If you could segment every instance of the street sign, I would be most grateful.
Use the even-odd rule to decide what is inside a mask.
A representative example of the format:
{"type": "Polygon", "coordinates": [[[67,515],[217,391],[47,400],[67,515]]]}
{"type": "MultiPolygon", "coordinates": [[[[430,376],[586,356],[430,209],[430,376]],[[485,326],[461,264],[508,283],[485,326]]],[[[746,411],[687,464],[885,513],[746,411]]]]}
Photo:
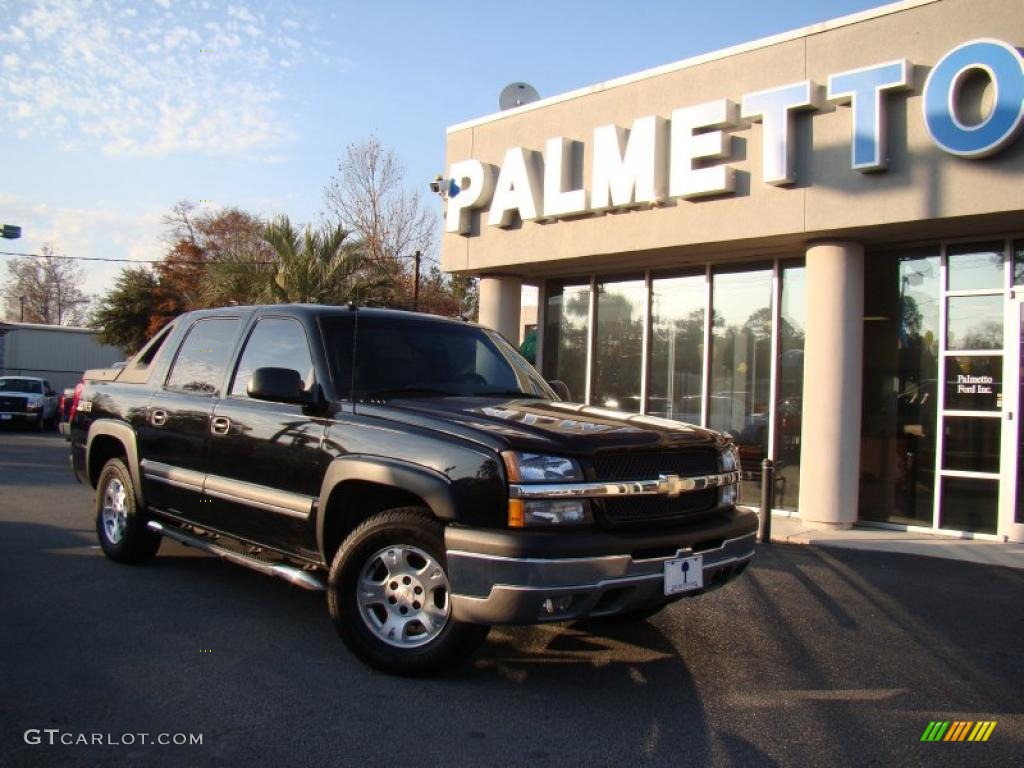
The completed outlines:
{"type": "Polygon", "coordinates": [[[2,229],[2,233],[0,233],[0,237],[7,239],[17,239],[21,237],[21,227],[19,226],[3,224],[2,229]]]}

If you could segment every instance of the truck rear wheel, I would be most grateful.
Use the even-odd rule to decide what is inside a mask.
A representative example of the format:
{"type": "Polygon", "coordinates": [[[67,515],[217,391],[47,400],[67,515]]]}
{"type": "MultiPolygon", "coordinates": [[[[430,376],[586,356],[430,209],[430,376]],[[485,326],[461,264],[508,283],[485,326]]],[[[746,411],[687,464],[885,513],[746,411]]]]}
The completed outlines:
{"type": "Polygon", "coordinates": [[[138,513],[133,484],[129,470],[122,459],[115,458],[109,460],[103,467],[97,484],[96,505],[96,529],[101,547],[109,559],[125,563],[142,563],[152,560],[160,546],[161,537],[148,529],[138,513]]]}
{"type": "Polygon", "coordinates": [[[443,670],[466,658],[485,641],[489,627],[456,622],[451,614],[451,600],[442,528],[425,508],[405,507],[386,511],[369,518],[357,527],[342,544],[333,561],[328,581],[328,601],[331,616],[342,639],[353,653],[370,665],[384,672],[403,675],[425,675],[443,670]]]}

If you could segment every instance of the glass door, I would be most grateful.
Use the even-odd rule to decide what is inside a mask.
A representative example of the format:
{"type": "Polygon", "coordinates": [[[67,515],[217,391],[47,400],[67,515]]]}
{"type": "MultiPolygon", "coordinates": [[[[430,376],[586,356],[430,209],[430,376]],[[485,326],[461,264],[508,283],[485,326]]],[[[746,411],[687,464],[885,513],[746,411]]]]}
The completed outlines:
{"type": "Polygon", "coordinates": [[[1021,410],[1024,405],[1024,289],[1017,288],[1013,299],[1007,303],[1006,320],[1006,379],[1002,439],[1002,488],[1000,533],[1007,536],[1010,541],[1024,542],[1024,427],[1021,410]]]}
{"type": "Polygon", "coordinates": [[[1004,400],[1008,379],[1005,331],[1006,278],[1005,241],[951,245],[946,250],[946,287],[943,307],[942,386],[940,400],[938,526],[943,529],[993,535],[998,531],[1000,514],[1002,426],[1006,410],[1004,400]]]}

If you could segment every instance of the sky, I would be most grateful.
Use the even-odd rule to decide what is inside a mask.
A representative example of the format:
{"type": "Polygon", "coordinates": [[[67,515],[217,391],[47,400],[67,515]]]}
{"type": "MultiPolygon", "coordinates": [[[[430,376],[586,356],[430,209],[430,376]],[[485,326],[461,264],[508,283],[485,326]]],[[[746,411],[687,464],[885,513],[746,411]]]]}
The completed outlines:
{"type": "MultiPolygon", "coordinates": [[[[402,159],[409,188],[420,191],[441,220],[441,202],[428,191],[428,182],[445,170],[445,127],[495,112],[500,89],[514,81],[529,82],[545,97],[880,5],[870,0],[735,0],[725,3],[650,0],[642,4],[588,0],[504,3],[447,1],[431,4],[401,0],[382,2],[215,2],[211,0],[0,0],[0,223],[23,226],[21,240],[0,240],[0,250],[36,254],[45,242],[68,256],[157,259],[164,253],[161,219],[177,201],[188,199],[207,209],[236,206],[262,216],[288,214],[293,222],[318,224],[324,212],[323,191],[347,145],[375,136],[402,159]]],[[[86,292],[100,295],[111,286],[121,266],[83,262],[86,292]]]]}

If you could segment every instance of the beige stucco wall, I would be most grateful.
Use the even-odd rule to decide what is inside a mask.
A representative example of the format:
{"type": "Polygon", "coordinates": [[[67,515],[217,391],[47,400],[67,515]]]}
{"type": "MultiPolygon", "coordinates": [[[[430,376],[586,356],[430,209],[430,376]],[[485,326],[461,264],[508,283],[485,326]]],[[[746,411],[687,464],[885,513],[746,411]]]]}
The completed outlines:
{"type": "Polygon", "coordinates": [[[934,219],[977,218],[945,222],[941,235],[974,234],[1024,223],[1024,134],[995,156],[981,160],[960,159],[941,151],[928,136],[921,113],[921,91],[930,66],[956,45],[978,37],[993,37],[1017,46],[1024,45],[1024,9],[1019,0],[939,0],[824,31],[811,31],[803,36],[548,104],[520,110],[448,132],[447,163],[472,158],[500,165],[509,146],[523,146],[543,152],[546,139],[561,135],[584,142],[584,186],[589,189],[594,128],[611,122],[628,128],[636,117],[654,114],[669,118],[673,109],[725,97],[739,103],[744,94],[809,78],[824,87],[829,74],[906,57],[915,65],[912,90],[887,96],[889,171],[866,174],[850,169],[851,108],[826,103],[821,110],[796,117],[796,184],[777,188],[761,182],[761,125],[746,123],[733,131],[731,164],[737,171],[736,194],[694,201],[675,200],[662,207],[542,223],[530,222],[506,231],[477,220],[473,235],[445,234],[441,261],[445,270],[517,274],[529,280],[558,273],[619,270],[664,265],[708,257],[725,258],[790,249],[802,253],[807,240],[840,235],[869,243],[935,232],[934,219]]]}

